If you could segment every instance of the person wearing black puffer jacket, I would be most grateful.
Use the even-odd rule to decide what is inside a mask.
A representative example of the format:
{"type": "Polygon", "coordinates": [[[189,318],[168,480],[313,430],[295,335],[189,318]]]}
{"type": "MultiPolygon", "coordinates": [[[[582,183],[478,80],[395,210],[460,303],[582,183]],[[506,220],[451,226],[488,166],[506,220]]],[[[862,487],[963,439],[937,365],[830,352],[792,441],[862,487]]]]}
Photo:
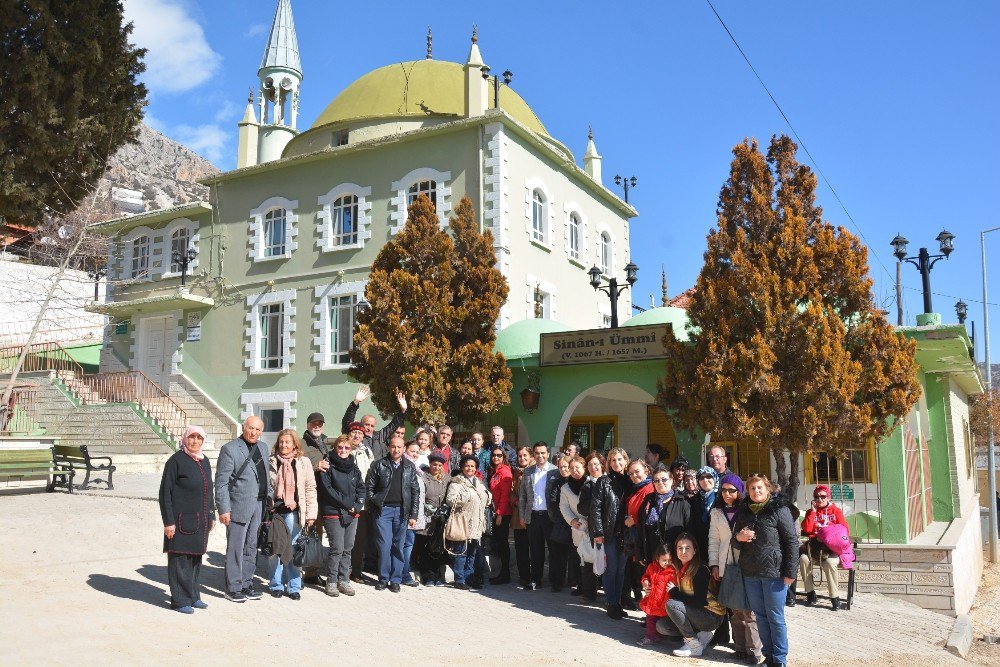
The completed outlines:
{"type": "Polygon", "coordinates": [[[739,565],[743,574],[746,593],[752,610],[756,616],[763,654],[771,665],[785,665],[789,648],[784,614],[784,606],[787,587],[794,581],[797,567],[799,546],[798,533],[787,499],[774,491],[767,477],[762,475],[751,475],[746,482],[747,497],[741,504],[732,528],[732,546],[740,551],[739,565]]]}
{"type": "Polygon", "coordinates": [[[659,546],[666,545],[672,552],[673,543],[680,534],[687,531],[690,520],[690,503],[680,494],[675,493],[671,488],[672,478],[667,470],[655,470],[652,476],[653,491],[644,498],[638,513],[638,522],[642,529],[639,535],[644,564],[648,565],[653,559],[653,555],[659,546]]]}
{"type": "Polygon", "coordinates": [[[334,443],[326,459],[328,465],[323,473],[318,473],[320,514],[330,545],[330,550],[327,562],[327,578],[325,589],[327,596],[336,597],[342,593],[350,597],[355,593],[350,583],[351,557],[359,521],[360,511],[365,499],[365,487],[360,470],[352,455],[352,444],[348,436],[341,435],[334,443]]]}
{"type": "Polygon", "coordinates": [[[625,473],[629,462],[628,454],[623,448],[614,448],[607,453],[608,472],[595,483],[590,509],[591,531],[595,545],[602,545],[607,565],[602,577],[607,603],[607,612],[610,617],[616,619],[626,618],[626,613],[621,605],[626,562],[624,551],[624,523],[625,511],[624,496],[630,485],[625,473]]]}

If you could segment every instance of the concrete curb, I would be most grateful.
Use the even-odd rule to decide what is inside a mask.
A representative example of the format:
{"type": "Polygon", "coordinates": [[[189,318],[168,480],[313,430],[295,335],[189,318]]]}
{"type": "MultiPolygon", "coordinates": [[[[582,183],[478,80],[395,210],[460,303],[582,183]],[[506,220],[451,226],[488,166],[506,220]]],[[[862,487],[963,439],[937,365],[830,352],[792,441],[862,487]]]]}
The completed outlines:
{"type": "Polygon", "coordinates": [[[959,615],[956,619],[946,644],[945,648],[951,653],[963,659],[965,659],[970,651],[973,639],[973,623],[970,615],[959,615]]]}

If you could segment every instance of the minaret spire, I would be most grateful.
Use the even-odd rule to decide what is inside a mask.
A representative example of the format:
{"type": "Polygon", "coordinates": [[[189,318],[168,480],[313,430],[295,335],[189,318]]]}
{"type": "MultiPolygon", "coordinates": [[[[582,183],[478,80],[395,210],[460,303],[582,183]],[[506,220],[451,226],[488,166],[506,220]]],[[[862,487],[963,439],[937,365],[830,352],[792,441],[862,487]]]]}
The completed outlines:
{"type": "Polygon", "coordinates": [[[487,84],[482,74],[482,69],[484,65],[478,45],[478,28],[474,24],[472,33],[470,50],[464,67],[465,79],[465,111],[467,117],[481,116],[485,113],[489,103],[488,90],[487,84]]]}
{"type": "Polygon", "coordinates": [[[661,276],[662,298],[662,306],[669,306],[668,291],[668,287],[666,275],[665,271],[665,267],[661,264],[661,276]]]}
{"type": "Polygon", "coordinates": [[[433,39],[431,26],[428,26],[427,37],[427,42],[426,59],[429,60],[433,59],[432,54],[432,41],[433,39]]]}
{"type": "Polygon", "coordinates": [[[297,126],[300,89],[303,75],[290,0],[278,0],[273,21],[258,73],[261,84],[260,107],[260,126],[268,129],[261,132],[259,139],[259,164],[280,158],[288,142],[298,133],[297,126]]]}
{"type": "Polygon", "coordinates": [[[592,126],[588,126],[588,141],[583,160],[584,164],[584,171],[590,175],[598,183],[602,183],[602,158],[597,151],[593,136],[593,131],[592,126]]]}

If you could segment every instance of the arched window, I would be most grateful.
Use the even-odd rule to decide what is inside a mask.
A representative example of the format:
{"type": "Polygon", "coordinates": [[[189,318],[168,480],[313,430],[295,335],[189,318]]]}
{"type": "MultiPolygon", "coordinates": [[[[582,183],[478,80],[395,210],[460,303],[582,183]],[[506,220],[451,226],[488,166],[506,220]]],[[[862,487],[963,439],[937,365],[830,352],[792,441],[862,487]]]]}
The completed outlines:
{"type": "Polygon", "coordinates": [[[572,213],[569,218],[569,226],[568,230],[569,238],[569,257],[576,260],[580,259],[582,243],[582,224],[580,218],[577,213],[572,213]]]}
{"type": "Polygon", "coordinates": [[[182,264],[178,262],[173,261],[174,253],[178,253],[178,255],[183,255],[187,252],[190,241],[190,232],[187,227],[180,227],[174,231],[171,236],[170,251],[170,273],[179,274],[182,269],[182,264]]]}
{"type": "Polygon", "coordinates": [[[433,180],[419,181],[411,185],[407,191],[406,202],[408,208],[417,198],[421,194],[426,195],[436,209],[437,203],[437,183],[433,180]]]}
{"type": "Polygon", "coordinates": [[[286,225],[286,211],[282,208],[276,208],[266,212],[263,219],[263,257],[272,257],[284,255],[286,251],[286,238],[287,234],[286,225]]]}
{"type": "Polygon", "coordinates": [[[547,242],[546,235],[547,203],[542,191],[535,189],[532,195],[532,239],[543,243],[547,242]]]}
{"type": "Polygon", "coordinates": [[[148,235],[142,235],[133,240],[131,246],[131,255],[130,278],[136,278],[144,277],[148,274],[150,250],[150,240],[148,235]]]}
{"type": "Polygon", "coordinates": [[[608,232],[602,232],[600,236],[599,252],[602,272],[609,275],[613,268],[613,261],[612,242],[608,232]]]}
{"type": "Polygon", "coordinates": [[[330,220],[332,245],[352,245],[358,242],[357,220],[358,216],[358,198],[354,195],[350,194],[339,197],[332,203],[330,220]]]}

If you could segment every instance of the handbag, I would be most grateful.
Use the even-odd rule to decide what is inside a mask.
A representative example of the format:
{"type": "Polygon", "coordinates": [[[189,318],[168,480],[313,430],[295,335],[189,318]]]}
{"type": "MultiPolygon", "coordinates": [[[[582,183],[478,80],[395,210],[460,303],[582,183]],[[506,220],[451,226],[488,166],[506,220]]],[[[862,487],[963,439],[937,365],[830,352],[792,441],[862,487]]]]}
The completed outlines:
{"type": "Polygon", "coordinates": [[[258,531],[257,545],[262,555],[266,557],[271,557],[274,552],[270,532],[273,519],[273,509],[270,503],[266,502],[262,502],[262,513],[260,525],[258,531]]]}
{"type": "Polygon", "coordinates": [[[603,575],[606,569],[607,560],[603,544],[596,544],[594,547],[594,555],[593,570],[595,575],[599,577],[603,575]]]}
{"type": "Polygon", "coordinates": [[[324,548],[322,544],[322,540],[313,526],[300,531],[300,533],[293,547],[293,565],[298,568],[318,568],[322,566],[325,560],[324,548]]]}
{"type": "Polygon", "coordinates": [[[750,609],[742,571],[738,564],[732,556],[732,548],[729,553],[731,561],[727,563],[719,588],[717,599],[719,603],[729,609],[743,611],[750,609]]]}

